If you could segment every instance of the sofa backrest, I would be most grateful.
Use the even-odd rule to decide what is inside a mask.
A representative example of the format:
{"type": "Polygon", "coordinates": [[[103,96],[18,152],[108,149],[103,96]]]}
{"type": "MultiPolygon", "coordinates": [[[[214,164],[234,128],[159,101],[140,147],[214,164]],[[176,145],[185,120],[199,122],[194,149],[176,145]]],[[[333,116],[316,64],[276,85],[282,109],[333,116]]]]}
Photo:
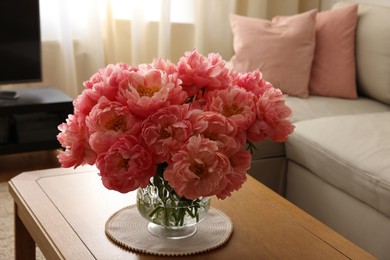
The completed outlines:
{"type": "MultiPolygon", "coordinates": [[[[358,21],[356,31],[356,55],[357,77],[359,92],[364,95],[390,105],[390,8],[380,6],[365,4],[359,4],[358,9],[358,21]]],[[[338,8],[352,3],[350,2],[338,2],[332,8],[338,8]]]]}

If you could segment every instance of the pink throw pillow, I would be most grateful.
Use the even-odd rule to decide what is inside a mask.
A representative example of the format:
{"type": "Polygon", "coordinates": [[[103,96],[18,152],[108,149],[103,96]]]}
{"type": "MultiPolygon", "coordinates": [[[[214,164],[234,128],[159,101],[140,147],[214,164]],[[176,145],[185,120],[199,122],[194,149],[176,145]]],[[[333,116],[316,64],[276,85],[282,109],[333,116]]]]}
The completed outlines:
{"type": "Polygon", "coordinates": [[[309,92],[313,95],[328,96],[346,98],[352,99],[357,98],[356,81],[355,54],[355,30],[357,22],[357,4],[345,7],[317,13],[316,22],[316,45],[309,86],[309,92]]]}
{"type": "Polygon", "coordinates": [[[231,15],[231,25],[234,38],[233,44],[235,53],[231,60],[233,69],[239,72],[248,72],[259,68],[265,80],[271,83],[274,87],[279,88],[285,93],[294,96],[303,97],[307,97],[309,93],[309,83],[311,67],[313,59],[315,44],[315,22],[317,10],[312,10],[307,12],[291,16],[279,16],[274,18],[270,21],[261,19],[245,17],[236,15],[231,15]]]}

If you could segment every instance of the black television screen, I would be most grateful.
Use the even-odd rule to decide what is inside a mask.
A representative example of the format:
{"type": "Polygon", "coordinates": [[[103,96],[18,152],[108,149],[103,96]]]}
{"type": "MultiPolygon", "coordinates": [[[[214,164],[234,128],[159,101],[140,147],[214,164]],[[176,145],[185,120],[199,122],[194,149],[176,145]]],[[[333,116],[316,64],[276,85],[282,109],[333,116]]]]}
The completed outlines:
{"type": "Polygon", "coordinates": [[[42,80],[41,57],[40,23],[39,12],[39,0],[0,0],[0,84],[5,84],[29,82],[36,82],[42,80]]]}

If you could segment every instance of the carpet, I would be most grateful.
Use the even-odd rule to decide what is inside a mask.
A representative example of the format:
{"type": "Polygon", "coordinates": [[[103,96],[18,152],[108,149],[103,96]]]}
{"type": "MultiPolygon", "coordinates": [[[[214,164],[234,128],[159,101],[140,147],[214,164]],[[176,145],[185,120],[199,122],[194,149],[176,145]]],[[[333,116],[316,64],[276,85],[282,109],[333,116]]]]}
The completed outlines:
{"type": "MultiPolygon", "coordinates": [[[[14,219],[13,217],[14,209],[12,196],[8,193],[8,184],[5,182],[1,182],[0,185],[0,260],[11,260],[15,259],[14,248],[14,219]]],[[[36,255],[36,259],[43,260],[45,259],[38,247],[37,246],[36,255]]]]}

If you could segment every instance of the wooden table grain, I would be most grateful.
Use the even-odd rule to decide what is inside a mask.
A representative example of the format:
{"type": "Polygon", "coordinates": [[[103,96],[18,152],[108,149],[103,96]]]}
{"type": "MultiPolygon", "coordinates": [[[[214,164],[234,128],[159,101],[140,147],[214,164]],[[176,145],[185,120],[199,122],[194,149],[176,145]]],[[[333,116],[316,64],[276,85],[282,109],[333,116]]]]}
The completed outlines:
{"type": "MultiPolygon", "coordinates": [[[[102,184],[96,168],[91,166],[85,166],[75,169],[60,168],[22,173],[9,181],[9,189],[15,201],[15,235],[16,259],[33,259],[35,255],[35,242],[47,259],[161,259],[161,257],[134,252],[120,248],[106,237],[104,229],[106,220],[115,212],[124,207],[135,203],[135,192],[123,194],[105,189],[102,184]]],[[[233,234],[226,244],[212,251],[196,255],[186,256],[187,259],[344,259],[375,259],[372,256],[320,222],[304,212],[248,175],[248,180],[239,191],[234,192],[232,196],[225,200],[212,199],[212,206],[224,212],[232,219],[234,228],[233,234]]]]}

